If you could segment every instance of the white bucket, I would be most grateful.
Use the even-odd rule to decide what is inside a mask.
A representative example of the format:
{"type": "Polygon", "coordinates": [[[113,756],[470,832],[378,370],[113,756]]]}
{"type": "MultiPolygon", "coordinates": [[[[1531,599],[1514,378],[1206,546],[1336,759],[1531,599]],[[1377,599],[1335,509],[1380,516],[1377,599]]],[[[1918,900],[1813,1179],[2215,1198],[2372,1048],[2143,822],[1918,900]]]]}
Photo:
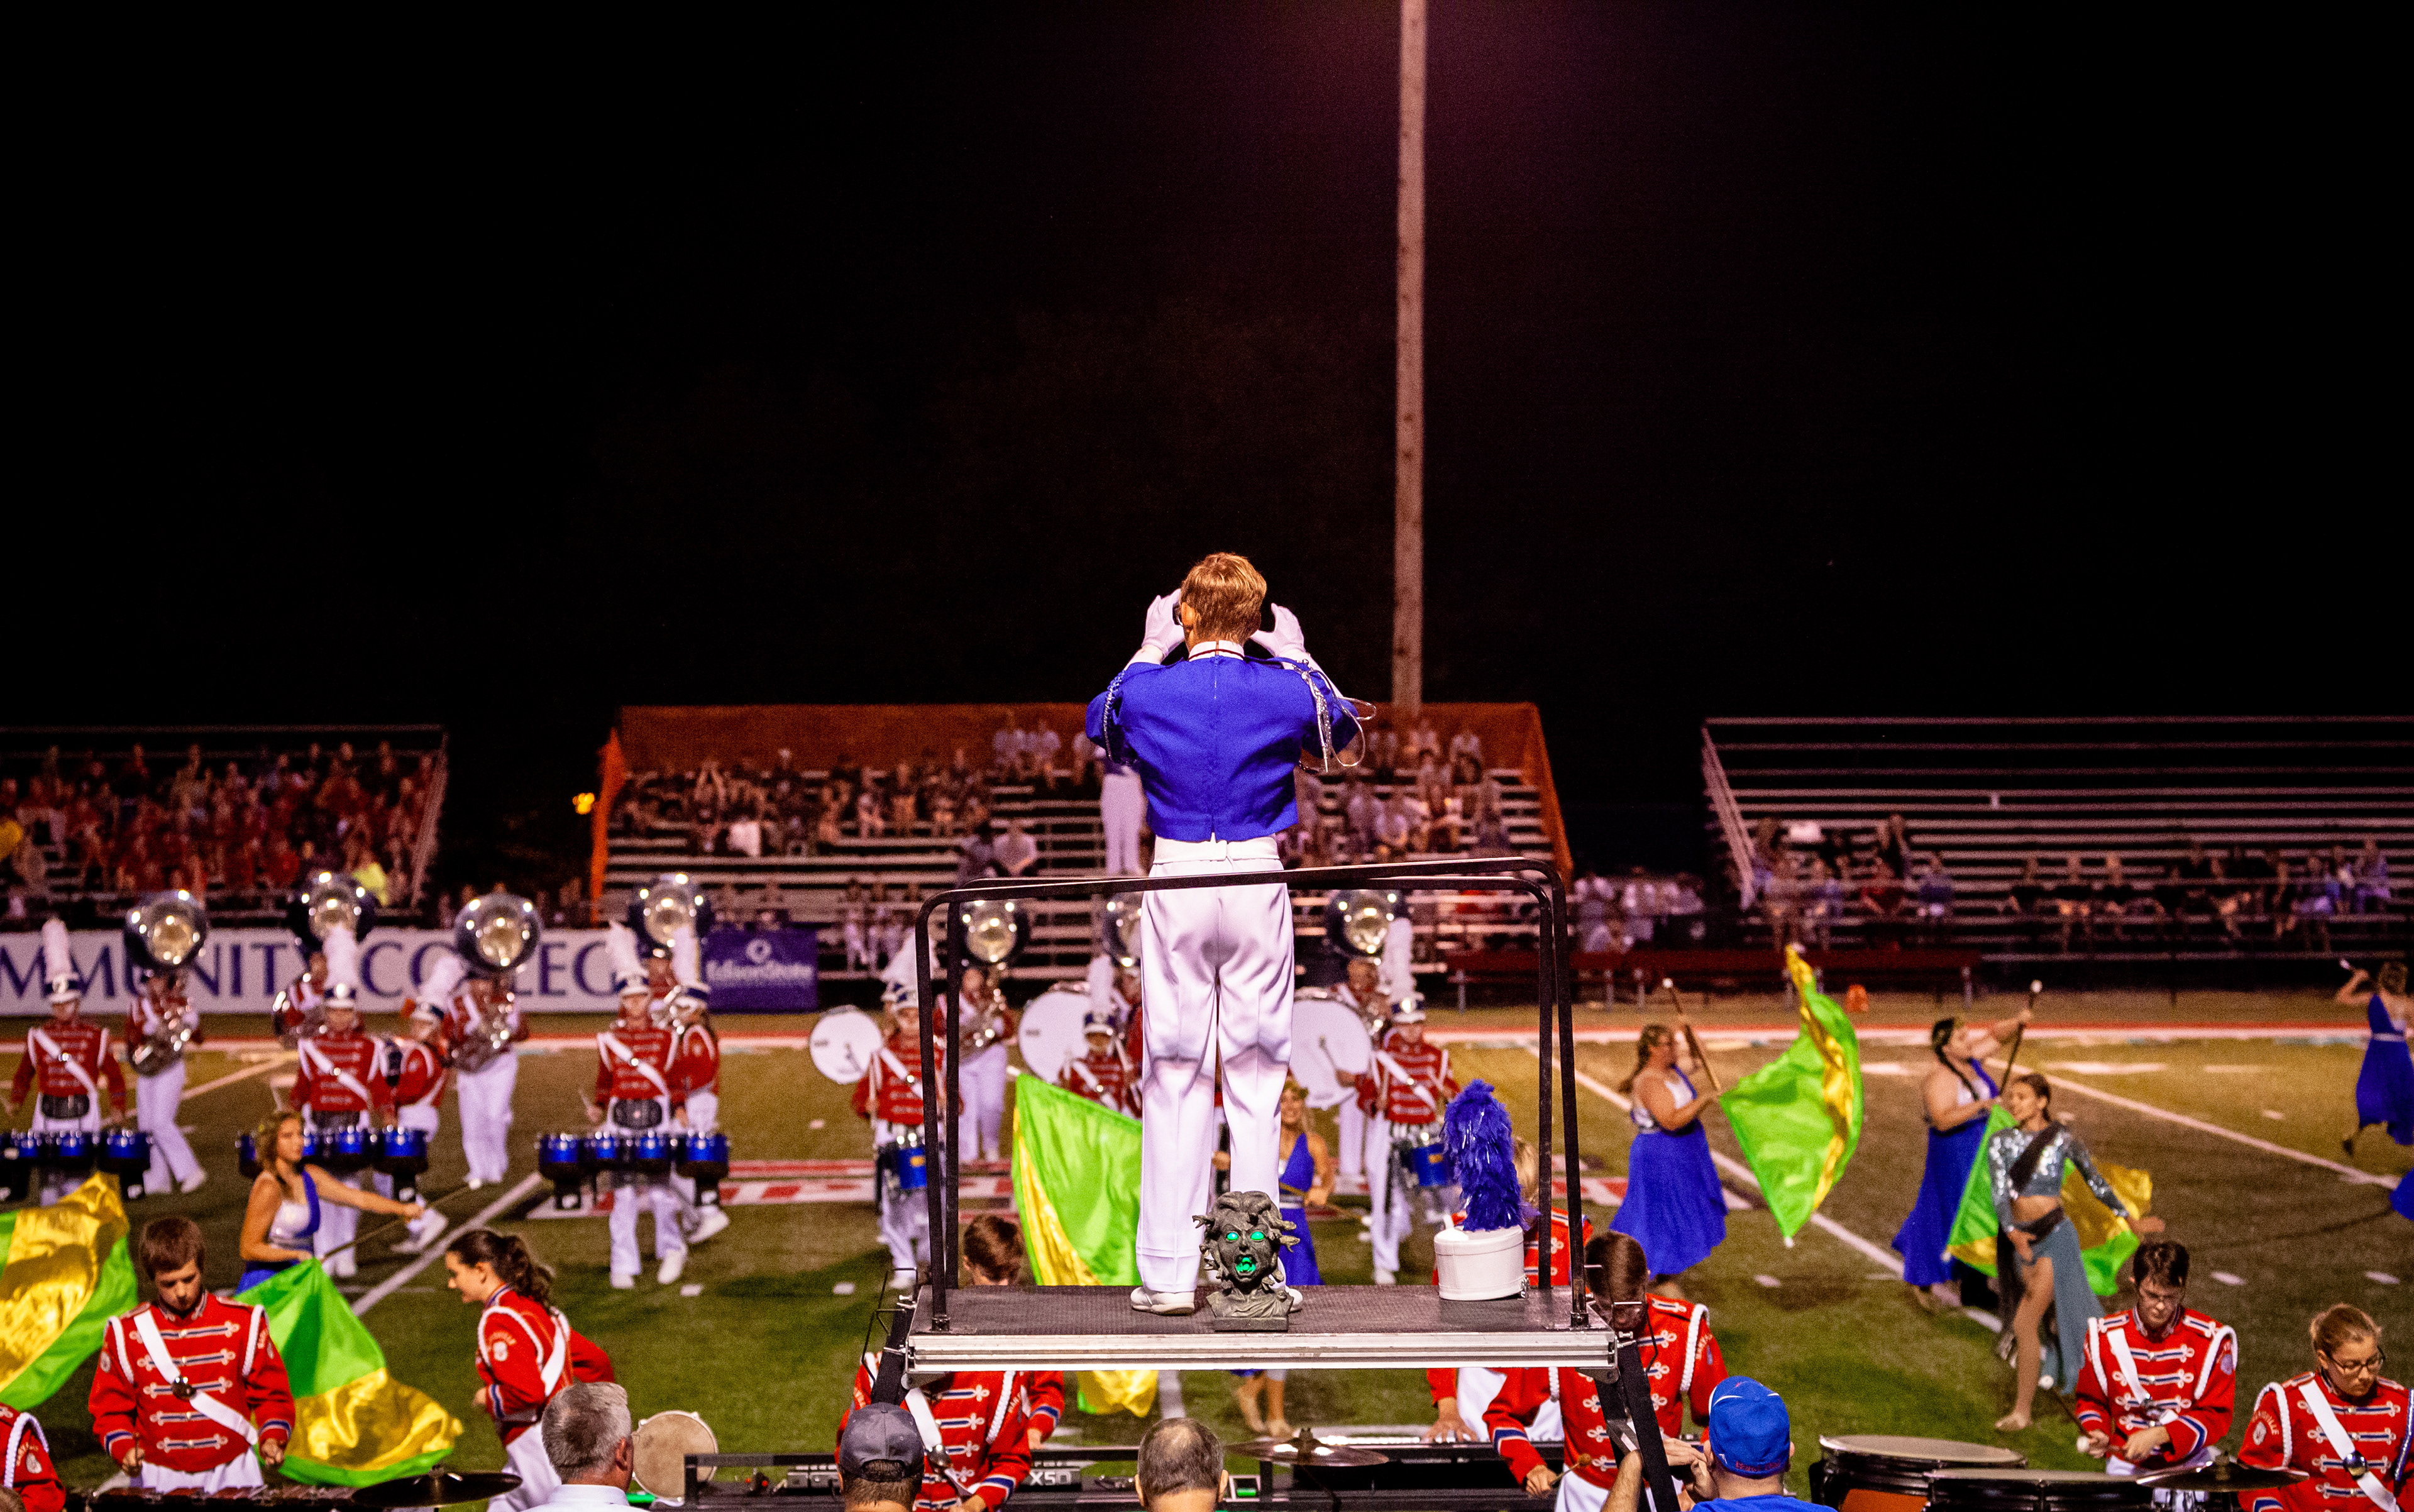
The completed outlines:
{"type": "Polygon", "coordinates": [[[1517,1228],[1472,1232],[1455,1226],[1435,1234],[1434,1246],[1441,1297],[1452,1300],[1481,1300],[1517,1296],[1523,1289],[1525,1270],[1525,1232],[1517,1228]]]}

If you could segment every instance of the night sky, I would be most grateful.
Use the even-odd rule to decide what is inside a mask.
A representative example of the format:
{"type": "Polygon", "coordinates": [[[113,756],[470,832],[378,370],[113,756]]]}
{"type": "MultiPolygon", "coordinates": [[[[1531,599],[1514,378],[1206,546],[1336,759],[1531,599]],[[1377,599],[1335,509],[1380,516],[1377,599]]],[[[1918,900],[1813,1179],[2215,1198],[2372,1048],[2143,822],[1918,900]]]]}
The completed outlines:
{"type": "MultiPolygon", "coordinates": [[[[452,727],[457,764],[447,846],[465,868],[576,841],[568,807],[619,703],[1087,698],[1137,643],[1143,605],[1208,548],[1247,551],[1351,694],[1388,690],[1397,16],[1383,5],[907,9],[813,31],[207,39],[180,69],[82,73],[82,91],[23,144],[16,557],[11,723],[435,719],[452,727]]],[[[2373,458],[2382,195],[2352,167],[2379,108],[2305,71],[2342,38],[2179,32],[2100,13],[1721,6],[1486,6],[1431,0],[1427,312],[1428,698],[1538,699],[1580,854],[1674,864],[1700,854],[1695,726],[1706,713],[2377,711],[2403,654],[2402,493],[2373,458]]]]}

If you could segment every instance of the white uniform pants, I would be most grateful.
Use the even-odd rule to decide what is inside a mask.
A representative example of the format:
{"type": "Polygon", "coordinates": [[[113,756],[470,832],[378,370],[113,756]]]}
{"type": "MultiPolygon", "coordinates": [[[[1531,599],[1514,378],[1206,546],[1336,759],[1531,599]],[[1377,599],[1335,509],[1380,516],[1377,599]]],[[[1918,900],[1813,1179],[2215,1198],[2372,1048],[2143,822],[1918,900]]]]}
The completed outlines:
{"type": "MultiPolygon", "coordinates": [[[[1141,915],[1146,1062],[1141,1085],[1142,1162],[1136,1257],[1142,1285],[1151,1291],[1190,1291],[1197,1283],[1200,1233],[1192,1219],[1211,1207],[1216,1130],[1214,1063],[1219,1060],[1234,1191],[1278,1192],[1278,1102],[1290,1052],[1293,934],[1289,889],[1277,884],[1145,893],[1141,915]]],[[[1280,863],[1275,839],[1232,843],[1159,841],[1153,876],[1274,871],[1280,863]]]]}
{"type": "MultiPolygon", "coordinates": [[[[1605,1505],[1609,1489],[1596,1484],[1578,1475],[1569,1474],[1561,1475],[1557,1484],[1557,1505],[1559,1512],[1601,1512],[1605,1505]]],[[[1647,1507],[1651,1505],[1647,1493],[1642,1505],[1647,1507]]]]}
{"type": "Polygon", "coordinates": [[[641,1208],[650,1208],[655,1219],[653,1252],[657,1260],[686,1252],[687,1246],[680,1220],[684,1204],[673,1186],[674,1177],[623,1172],[618,1177],[608,1221],[610,1236],[610,1268],[614,1274],[635,1276],[641,1265],[637,1231],[641,1208]]]}
{"type": "MultiPolygon", "coordinates": [[[[717,1126],[718,1093],[707,1091],[695,1091],[688,1094],[685,1104],[690,1134],[710,1133],[717,1126]]],[[[682,1202],[682,1227],[692,1231],[697,1220],[698,1191],[694,1178],[673,1176],[673,1190],[682,1202]]]]}
{"type": "Polygon", "coordinates": [[[1147,808],[1141,782],[1137,772],[1108,772],[1102,780],[1100,803],[1106,847],[1104,869],[1109,876],[1137,875],[1140,872],[1139,838],[1147,808]]]}
{"type": "Polygon", "coordinates": [[[1337,1105],[1338,1136],[1339,1144],[1336,1153],[1339,1175],[1343,1177],[1363,1177],[1365,1168],[1363,1155],[1368,1119],[1353,1094],[1337,1105]]]}
{"type": "Polygon", "coordinates": [[[264,1485],[261,1466],[248,1447],[227,1461],[208,1471],[200,1473],[182,1472],[145,1462],[133,1475],[134,1484],[141,1489],[156,1491],[169,1491],[188,1489],[204,1495],[225,1490],[257,1487],[264,1485]]]}
{"type": "Polygon", "coordinates": [[[517,1055],[506,1051],[474,1071],[456,1072],[456,1087],[462,1128],[462,1144],[470,1179],[498,1184],[508,1176],[510,1165],[510,1130],[514,1120],[513,1100],[517,1076],[517,1055]]]}
{"type": "Polygon", "coordinates": [[[963,1059],[961,1084],[963,1108],[959,1116],[958,1148],[960,1160],[1004,1159],[1001,1138],[1008,1060],[1006,1045],[1002,1040],[963,1059]]]}
{"type": "Polygon", "coordinates": [[[1412,1137],[1422,1142],[1439,1137],[1439,1124],[1393,1126],[1387,1119],[1371,1118],[1365,1150],[1371,1210],[1370,1232],[1375,1269],[1395,1273],[1399,1268],[1399,1248],[1422,1215],[1428,1220],[1438,1222],[1448,1210],[1450,1188],[1420,1188],[1399,1162],[1393,1145],[1395,1137],[1412,1137]]]}
{"type": "MultiPolygon", "coordinates": [[[[929,1264],[931,1252],[928,1202],[926,1191],[901,1192],[885,1162],[874,1174],[881,1199],[878,1227],[880,1237],[890,1252],[893,1269],[911,1271],[929,1264]]],[[[875,1120],[872,1125],[875,1150],[885,1147],[896,1138],[901,1127],[875,1120]]]]}
{"type": "MultiPolygon", "coordinates": [[[[52,1118],[37,1113],[30,1127],[33,1132],[82,1130],[97,1139],[100,1130],[99,1100],[96,1095],[86,1114],[82,1118],[68,1119],[52,1118]]],[[[89,1175],[60,1172],[45,1168],[39,1180],[37,1200],[37,1205],[50,1205],[81,1187],[89,1175]]]]}
{"type": "Polygon", "coordinates": [[[154,1076],[135,1076],[137,1127],[152,1138],[152,1160],[143,1183],[147,1191],[162,1192],[199,1175],[201,1169],[177,1120],[188,1068],[181,1057],[154,1076]]]}
{"type": "Polygon", "coordinates": [[[488,1503],[489,1512],[528,1512],[551,1501],[562,1483],[543,1448],[541,1426],[532,1425],[519,1434],[507,1447],[505,1469],[521,1476],[521,1485],[514,1490],[488,1503]]]}

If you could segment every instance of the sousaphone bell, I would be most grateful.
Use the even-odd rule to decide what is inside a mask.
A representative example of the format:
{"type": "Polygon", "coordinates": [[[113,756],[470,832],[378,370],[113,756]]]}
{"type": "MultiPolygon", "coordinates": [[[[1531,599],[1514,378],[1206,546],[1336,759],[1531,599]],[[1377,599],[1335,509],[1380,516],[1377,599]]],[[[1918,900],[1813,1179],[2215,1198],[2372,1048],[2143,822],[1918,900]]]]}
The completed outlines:
{"type": "MultiPolygon", "coordinates": [[[[536,952],[542,936],[541,917],[531,901],[513,894],[498,892],[480,897],[460,911],[454,924],[453,946],[469,970],[500,988],[507,1002],[515,970],[536,952]]],[[[516,1033],[508,1014],[488,1006],[484,995],[472,994],[478,1019],[454,1051],[453,1063],[459,1070],[473,1072],[508,1050],[516,1033]]]]}
{"type": "Polygon", "coordinates": [[[677,929],[683,924],[690,927],[699,942],[711,932],[714,909],[706,890],[685,873],[664,873],[636,891],[629,906],[627,922],[654,954],[668,953],[677,929]]]}
{"type": "Polygon", "coordinates": [[[365,939],[377,923],[377,903],[367,889],[351,876],[323,869],[308,875],[287,905],[288,926],[310,954],[323,951],[328,933],[337,926],[349,927],[356,942],[365,939]]]}
{"type": "Polygon", "coordinates": [[[1400,909],[1402,900],[1399,892],[1378,890],[1335,891],[1327,897],[1324,914],[1326,937],[1332,949],[1345,955],[1380,958],[1388,939],[1391,925],[1400,909]]]}
{"type": "MultiPolygon", "coordinates": [[[[177,890],[155,894],[128,911],[124,927],[124,941],[128,964],[160,975],[172,975],[195,961],[210,932],[206,905],[187,891],[177,890]]],[[[193,1033],[193,1025],[180,1012],[147,1035],[142,1043],[132,1049],[130,1059],[139,1075],[155,1075],[180,1060],[193,1033]]]]}
{"type": "Polygon", "coordinates": [[[1134,892],[1109,897],[1099,916],[1098,941],[1100,950],[1118,968],[1129,970],[1138,967],[1141,932],[1142,896],[1134,892]]]}

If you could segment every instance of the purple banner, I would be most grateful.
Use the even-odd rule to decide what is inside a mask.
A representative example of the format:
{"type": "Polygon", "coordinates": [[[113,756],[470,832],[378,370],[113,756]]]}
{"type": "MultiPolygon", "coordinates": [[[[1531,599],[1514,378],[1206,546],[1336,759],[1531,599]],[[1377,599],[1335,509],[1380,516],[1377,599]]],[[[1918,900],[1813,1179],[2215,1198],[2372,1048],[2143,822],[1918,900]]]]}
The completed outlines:
{"type": "Polygon", "coordinates": [[[703,972],[715,1011],[811,1011],[818,1010],[818,944],[816,928],[806,926],[749,931],[727,927],[711,930],[703,944],[703,972]]]}

